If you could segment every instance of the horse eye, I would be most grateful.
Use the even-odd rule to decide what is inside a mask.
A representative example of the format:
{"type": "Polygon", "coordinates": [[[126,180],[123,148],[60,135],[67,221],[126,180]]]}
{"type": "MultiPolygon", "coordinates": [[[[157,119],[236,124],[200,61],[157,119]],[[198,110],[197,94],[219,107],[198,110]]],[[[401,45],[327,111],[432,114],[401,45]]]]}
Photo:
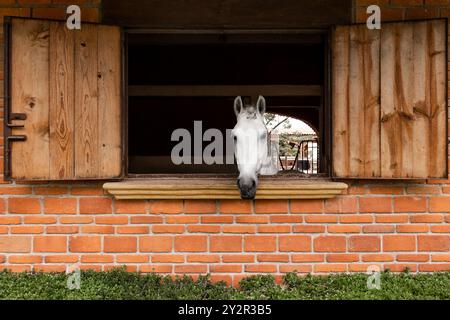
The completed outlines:
{"type": "Polygon", "coordinates": [[[237,141],[237,137],[235,136],[233,137],[234,141],[237,141]]]}

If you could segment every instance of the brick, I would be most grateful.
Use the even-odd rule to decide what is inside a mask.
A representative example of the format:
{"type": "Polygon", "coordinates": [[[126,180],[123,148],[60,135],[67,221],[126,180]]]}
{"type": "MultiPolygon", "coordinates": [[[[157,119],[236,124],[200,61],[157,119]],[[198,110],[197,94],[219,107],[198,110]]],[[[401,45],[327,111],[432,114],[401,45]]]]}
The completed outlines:
{"type": "Polygon", "coordinates": [[[168,254],[159,254],[157,255],[152,255],[151,260],[154,263],[183,263],[185,259],[184,260],[184,256],[177,254],[178,255],[168,254]]]}
{"type": "Polygon", "coordinates": [[[360,198],[359,200],[360,212],[363,213],[387,213],[392,212],[392,198],[388,197],[369,197],[367,198],[360,198]]]}
{"type": "Polygon", "coordinates": [[[440,264],[420,264],[419,267],[419,271],[424,272],[435,272],[446,271],[450,271],[450,263],[442,263],[440,264]]]}
{"type": "Polygon", "coordinates": [[[346,238],[343,236],[320,236],[314,239],[314,251],[319,252],[344,252],[346,249],[346,238]]]}
{"type": "Polygon", "coordinates": [[[406,190],[408,194],[438,194],[441,192],[441,188],[440,186],[426,185],[419,185],[417,186],[413,186],[407,187],[407,190],[406,190]]]}
{"type": "Polygon", "coordinates": [[[390,262],[394,261],[394,256],[390,254],[363,254],[361,258],[362,261],[365,262],[390,262]]]}
{"type": "Polygon", "coordinates": [[[327,226],[327,231],[330,233],[360,233],[361,231],[361,226],[357,225],[331,225],[327,226]]]}
{"type": "Polygon", "coordinates": [[[373,217],[370,215],[342,215],[340,216],[339,217],[339,222],[342,223],[350,223],[348,224],[355,223],[372,223],[373,221],[373,217]]]}
{"type": "Polygon", "coordinates": [[[244,237],[244,251],[249,252],[272,252],[276,250],[276,237],[274,236],[248,236],[244,237]]]}
{"type": "Polygon", "coordinates": [[[448,235],[419,235],[418,238],[418,250],[421,251],[450,251],[450,236],[448,235]]]}
{"type": "Polygon", "coordinates": [[[148,236],[144,237],[140,237],[139,240],[139,248],[141,252],[168,252],[172,251],[173,245],[173,237],[167,236],[148,236]]]}
{"type": "Polygon", "coordinates": [[[367,190],[369,194],[386,195],[386,194],[399,195],[403,194],[404,190],[404,188],[400,186],[370,186],[367,190]]]}
{"type": "Polygon", "coordinates": [[[241,236],[211,236],[210,239],[210,251],[213,252],[241,252],[242,250],[242,245],[243,241],[241,236]]]}
{"type": "Polygon", "coordinates": [[[45,259],[45,263],[75,263],[79,261],[79,257],[76,255],[69,255],[64,254],[60,255],[54,255],[46,256],[45,259]]]}
{"type": "Polygon", "coordinates": [[[136,252],[137,250],[137,238],[133,236],[106,236],[104,239],[104,252],[116,252],[121,253],[132,252],[136,252]]]}
{"type": "Polygon", "coordinates": [[[44,265],[34,265],[33,268],[35,272],[44,272],[53,273],[57,272],[60,273],[66,271],[66,266],[64,265],[51,265],[48,264],[44,265]]]}
{"type": "Polygon", "coordinates": [[[345,197],[338,197],[331,199],[329,199],[325,200],[324,207],[324,212],[327,213],[354,213],[358,211],[358,202],[356,197],[353,197],[347,196],[345,197]]]}
{"type": "Polygon", "coordinates": [[[289,262],[289,255],[287,254],[261,254],[257,256],[257,261],[260,262],[289,262]]]}
{"type": "Polygon", "coordinates": [[[332,262],[330,263],[337,262],[357,262],[359,259],[359,255],[357,254],[327,254],[326,259],[327,262],[332,262]]]}
{"type": "Polygon", "coordinates": [[[44,212],[47,214],[76,214],[77,212],[77,201],[76,199],[64,198],[46,198],[44,201],[44,212]]]}
{"type": "Polygon", "coordinates": [[[0,189],[0,195],[28,195],[32,193],[32,189],[29,187],[15,187],[5,186],[1,186],[0,189]]]}
{"type": "Polygon", "coordinates": [[[395,197],[394,200],[394,211],[399,213],[406,212],[425,212],[427,208],[425,207],[427,206],[426,202],[426,198],[422,197],[418,197],[407,196],[403,197],[395,197]]]}
{"type": "Polygon", "coordinates": [[[26,216],[23,218],[23,222],[26,224],[53,224],[57,222],[57,220],[55,217],[43,216],[38,216],[32,215],[34,216],[26,216]]]}
{"type": "Polygon", "coordinates": [[[73,195],[80,196],[100,196],[104,195],[104,192],[102,186],[97,186],[99,187],[72,187],[71,192],[69,192],[73,195]]]}
{"type": "Polygon", "coordinates": [[[432,254],[431,257],[432,257],[431,261],[436,262],[450,262],[450,254],[432,254]]]}
{"type": "Polygon", "coordinates": [[[21,253],[30,252],[31,248],[31,237],[25,236],[0,236],[0,252],[5,253],[21,253]]]}
{"type": "Polygon", "coordinates": [[[186,236],[176,236],[175,238],[174,245],[175,251],[180,252],[202,252],[207,250],[207,237],[205,236],[190,235],[186,236]]]}
{"type": "Polygon", "coordinates": [[[415,223],[439,223],[444,221],[444,216],[439,214],[428,214],[411,215],[410,218],[410,222],[415,223]]]}
{"type": "Polygon", "coordinates": [[[101,254],[103,255],[83,255],[81,258],[81,262],[84,263],[111,263],[114,261],[114,257],[111,255],[107,255],[101,254]]]}
{"type": "Polygon", "coordinates": [[[185,200],[185,213],[190,214],[199,214],[216,213],[216,201],[212,200],[185,200]]]}
{"type": "Polygon", "coordinates": [[[95,220],[91,217],[87,216],[65,216],[59,218],[60,223],[65,224],[88,224],[93,222],[95,220]]]}
{"type": "Polygon", "coordinates": [[[292,254],[291,257],[292,262],[324,262],[325,256],[326,255],[320,254],[292,254]]]}
{"type": "Polygon", "coordinates": [[[255,226],[243,225],[225,225],[222,230],[224,234],[225,233],[229,233],[244,234],[251,234],[256,233],[256,228],[255,226]]]}
{"type": "Polygon", "coordinates": [[[202,216],[201,219],[201,223],[205,224],[212,223],[218,223],[222,224],[229,223],[233,223],[233,217],[229,216],[202,216]]]}
{"type": "Polygon", "coordinates": [[[40,204],[40,200],[36,198],[10,198],[8,201],[8,205],[9,211],[10,213],[27,214],[39,214],[41,211],[40,204]]]}
{"type": "Polygon", "coordinates": [[[80,214],[111,214],[112,212],[112,202],[110,198],[80,198],[80,204],[79,202],[80,208],[80,214]]]}
{"type": "Polygon", "coordinates": [[[66,187],[52,187],[46,186],[48,187],[38,187],[34,188],[34,194],[41,195],[67,195],[68,193],[68,188],[66,187]]]}
{"type": "MultiPolygon", "coordinates": [[[[270,217],[270,222],[273,223],[291,223],[289,224],[296,223],[302,223],[303,221],[303,217],[299,215],[276,215],[270,217]]],[[[236,217],[238,223],[240,217],[236,217]]],[[[250,217],[241,217],[244,218],[252,218],[250,217]]],[[[264,222],[257,222],[260,223],[266,223],[264,222]]]]}
{"type": "Polygon", "coordinates": [[[163,222],[163,218],[159,216],[132,216],[131,219],[131,223],[134,224],[148,224],[161,223],[163,222]]]}
{"type": "Polygon", "coordinates": [[[290,203],[290,209],[291,213],[322,213],[324,209],[324,201],[322,200],[291,200],[290,203]]]}
{"type": "Polygon", "coordinates": [[[177,273],[187,274],[192,273],[196,273],[203,274],[207,272],[207,266],[205,265],[177,265],[174,267],[174,271],[177,273]]]}
{"type": "Polygon", "coordinates": [[[397,257],[397,261],[402,262],[425,262],[429,261],[429,257],[430,258],[428,254],[398,254],[397,257]]]}
{"type": "Polygon", "coordinates": [[[291,264],[287,265],[280,265],[279,269],[280,273],[286,273],[290,272],[301,273],[311,273],[312,271],[312,267],[311,265],[297,264],[291,264]]]}
{"type": "Polygon", "coordinates": [[[293,228],[293,232],[296,233],[321,233],[325,232],[325,226],[321,225],[295,225],[293,228]]]}
{"type": "Polygon", "coordinates": [[[354,263],[352,264],[348,264],[348,272],[352,272],[365,273],[371,268],[375,266],[379,267],[381,271],[382,270],[384,269],[380,267],[382,266],[375,263],[369,263],[371,264],[365,263],[354,263]]]}
{"type": "Polygon", "coordinates": [[[286,252],[306,252],[311,251],[311,239],[309,236],[297,235],[293,235],[291,236],[279,236],[279,251],[286,252]]]}
{"type": "Polygon", "coordinates": [[[0,217],[0,225],[5,224],[11,225],[12,224],[20,224],[21,220],[20,217],[2,216],[4,217],[0,217]]]}
{"type": "Polygon", "coordinates": [[[210,272],[215,273],[238,273],[242,272],[242,265],[236,264],[226,264],[224,265],[211,265],[210,268],[210,272]]]}
{"type": "Polygon", "coordinates": [[[117,233],[120,234],[148,234],[149,232],[149,227],[143,226],[119,226],[116,228],[117,233]]]}
{"type": "Polygon", "coordinates": [[[334,215],[330,215],[319,214],[315,215],[307,215],[305,218],[305,222],[308,223],[337,223],[338,219],[338,216],[334,215]]]}
{"type": "Polygon", "coordinates": [[[431,232],[436,233],[446,233],[450,234],[450,225],[446,225],[448,224],[444,225],[435,225],[431,226],[431,232]]]}
{"type": "Polygon", "coordinates": [[[95,218],[96,225],[97,224],[115,225],[122,224],[127,224],[128,222],[128,217],[124,216],[99,216],[95,218]]]}
{"type": "Polygon", "coordinates": [[[220,257],[219,255],[203,254],[198,254],[194,255],[188,255],[187,258],[187,262],[191,263],[195,262],[200,263],[216,263],[220,262],[220,257]]]}
{"type": "Polygon", "coordinates": [[[350,252],[375,252],[380,251],[381,247],[381,242],[380,237],[376,236],[352,236],[350,237],[349,238],[349,248],[348,248],[350,252]]]}
{"type": "Polygon", "coordinates": [[[162,213],[175,214],[182,213],[184,208],[183,207],[183,201],[181,200],[159,200],[157,201],[151,201],[150,204],[150,213],[155,213],[157,214],[162,213]]]}
{"type": "Polygon", "coordinates": [[[166,219],[166,223],[171,224],[179,224],[198,223],[199,221],[199,216],[187,216],[184,215],[180,216],[167,216],[166,219]]]}
{"type": "Polygon", "coordinates": [[[430,197],[429,202],[429,211],[432,212],[440,212],[445,213],[450,212],[450,198],[449,196],[445,196],[439,197],[435,196],[437,197],[430,197]]]}
{"type": "Polygon", "coordinates": [[[280,214],[289,212],[288,211],[288,204],[287,200],[256,200],[255,203],[255,213],[264,213],[275,214],[280,213],[280,214]]]}
{"type": "Polygon", "coordinates": [[[10,229],[10,233],[13,234],[42,234],[44,231],[44,227],[42,226],[12,226],[10,229]]]}
{"type": "Polygon", "coordinates": [[[69,251],[72,252],[100,252],[101,250],[101,237],[97,236],[72,236],[70,239],[69,251]]]}
{"type": "Polygon", "coordinates": [[[34,239],[33,244],[33,248],[34,252],[66,252],[67,250],[67,237],[65,236],[35,236],[34,239]]]}
{"type": "Polygon", "coordinates": [[[325,264],[322,264],[314,265],[313,269],[315,273],[320,273],[339,272],[343,272],[347,271],[347,265],[345,264],[334,264],[329,263],[325,264]]]}
{"type": "Polygon", "coordinates": [[[116,258],[117,263],[148,263],[150,259],[149,256],[140,254],[134,255],[128,254],[130,255],[118,255],[116,258]]]}
{"type": "Polygon", "coordinates": [[[369,225],[363,226],[363,232],[366,233],[394,233],[395,231],[395,226],[393,225],[380,225],[376,224],[378,225],[369,225]]]}
{"type": "Polygon", "coordinates": [[[179,234],[184,232],[185,228],[185,226],[183,225],[153,225],[152,228],[152,232],[155,233],[170,233],[179,234]]]}
{"type": "Polygon", "coordinates": [[[139,266],[139,271],[145,273],[172,273],[172,269],[173,269],[171,265],[142,265],[144,266],[139,266]]]}
{"type": "Polygon", "coordinates": [[[292,228],[288,225],[261,225],[263,226],[258,226],[258,233],[290,233],[291,229],[292,228]]]}
{"type": "Polygon", "coordinates": [[[115,203],[115,213],[120,214],[142,214],[147,212],[147,205],[148,207],[147,201],[139,200],[116,200],[115,203]]]}
{"type": "Polygon", "coordinates": [[[277,266],[275,265],[262,264],[259,264],[255,265],[246,265],[245,268],[245,272],[256,273],[273,273],[277,271],[277,266]]]}
{"type": "Polygon", "coordinates": [[[247,200],[221,200],[220,202],[219,211],[220,213],[229,214],[249,214],[253,212],[253,201],[247,200]]]}
{"type": "Polygon", "coordinates": [[[416,245],[415,236],[405,235],[385,235],[387,236],[383,236],[383,250],[386,251],[412,251],[416,250],[416,245]]]}
{"type": "Polygon", "coordinates": [[[237,216],[236,219],[236,223],[240,223],[257,224],[265,224],[269,222],[269,217],[267,216],[262,216],[258,215],[258,216],[251,215],[249,216],[237,216]]]}
{"type": "Polygon", "coordinates": [[[375,222],[380,223],[405,223],[409,221],[409,215],[405,214],[383,214],[379,215],[378,213],[375,218],[375,222]]]}
{"type": "Polygon", "coordinates": [[[255,262],[255,256],[253,255],[249,255],[245,254],[241,255],[235,254],[231,254],[233,255],[223,255],[222,257],[222,261],[225,263],[236,263],[240,262],[245,263],[255,262]]]}
{"type": "Polygon", "coordinates": [[[417,19],[434,18],[439,17],[437,8],[429,7],[425,8],[406,8],[406,15],[405,19],[417,19]]]}
{"type": "Polygon", "coordinates": [[[46,232],[49,234],[73,234],[78,233],[79,229],[79,227],[77,226],[49,226],[46,228],[46,232]]]}
{"type": "Polygon", "coordinates": [[[219,233],[221,230],[221,226],[217,225],[190,225],[187,227],[187,231],[190,233],[219,233]]]}
{"type": "Polygon", "coordinates": [[[100,226],[96,225],[94,226],[88,225],[90,226],[82,226],[81,231],[82,233],[89,234],[113,234],[114,232],[114,227],[112,226],[100,226]]]}
{"type": "Polygon", "coordinates": [[[406,224],[404,225],[397,225],[396,228],[397,233],[425,233],[429,231],[429,225],[421,225],[417,224],[411,225],[406,224]]]}

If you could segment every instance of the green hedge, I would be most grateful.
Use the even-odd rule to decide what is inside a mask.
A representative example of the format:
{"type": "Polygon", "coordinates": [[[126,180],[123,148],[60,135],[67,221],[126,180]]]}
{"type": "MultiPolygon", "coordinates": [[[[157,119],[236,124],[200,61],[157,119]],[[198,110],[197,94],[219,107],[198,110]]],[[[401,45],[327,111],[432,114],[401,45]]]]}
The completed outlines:
{"type": "Polygon", "coordinates": [[[411,274],[407,272],[399,274],[385,272],[381,274],[381,290],[367,290],[367,275],[363,274],[316,276],[298,276],[294,274],[287,274],[283,279],[283,285],[277,285],[272,276],[266,275],[253,276],[242,280],[239,289],[230,287],[223,283],[212,284],[207,276],[194,281],[188,277],[184,277],[173,280],[169,277],[164,277],[152,274],[144,275],[126,272],[122,268],[107,272],[82,271],[80,275],[81,289],[68,290],[67,285],[68,276],[63,273],[13,273],[6,271],[0,271],[0,299],[191,299],[196,300],[221,299],[327,299],[450,299],[450,272],[430,274],[411,274]]]}

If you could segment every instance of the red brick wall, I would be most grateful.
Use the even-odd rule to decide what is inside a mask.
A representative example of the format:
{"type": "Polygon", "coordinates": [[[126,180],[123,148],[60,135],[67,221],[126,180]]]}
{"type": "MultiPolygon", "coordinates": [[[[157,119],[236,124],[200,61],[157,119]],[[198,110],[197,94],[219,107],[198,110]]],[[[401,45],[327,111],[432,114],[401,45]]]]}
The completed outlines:
{"type": "MultiPolygon", "coordinates": [[[[211,273],[214,280],[238,281],[243,276],[256,273],[269,273],[278,275],[295,270],[302,273],[365,272],[369,265],[378,265],[382,268],[400,271],[407,267],[414,271],[425,272],[450,269],[450,180],[415,184],[384,182],[356,182],[350,187],[347,194],[332,200],[280,201],[117,201],[104,194],[100,184],[4,184],[0,186],[0,268],[7,268],[17,271],[27,270],[64,271],[67,265],[80,263],[82,268],[102,270],[124,265],[130,270],[176,274],[198,274],[211,273]]],[[[82,16],[91,22],[99,19],[99,0],[85,1],[63,0],[28,0],[0,0],[0,16],[9,15],[63,18],[67,3],[77,3],[83,6],[82,16]]],[[[450,4],[448,0],[379,1],[360,0],[355,11],[357,21],[365,20],[365,4],[380,3],[385,20],[450,15],[450,4]]]]}

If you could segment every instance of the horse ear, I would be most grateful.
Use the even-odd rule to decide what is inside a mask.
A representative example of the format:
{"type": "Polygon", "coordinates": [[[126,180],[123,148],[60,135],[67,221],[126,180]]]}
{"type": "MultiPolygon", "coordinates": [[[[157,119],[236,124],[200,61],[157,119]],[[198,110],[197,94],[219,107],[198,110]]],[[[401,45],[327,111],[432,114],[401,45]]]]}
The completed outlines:
{"type": "Polygon", "coordinates": [[[234,101],[234,110],[237,117],[241,111],[243,107],[243,103],[242,100],[240,96],[237,96],[234,101]]]}
{"type": "Polygon", "coordinates": [[[266,108],[266,102],[264,97],[260,95],[258,98],[257,103],[257,109],[258,111],[262,116],[265,112],[266,108]]]}

